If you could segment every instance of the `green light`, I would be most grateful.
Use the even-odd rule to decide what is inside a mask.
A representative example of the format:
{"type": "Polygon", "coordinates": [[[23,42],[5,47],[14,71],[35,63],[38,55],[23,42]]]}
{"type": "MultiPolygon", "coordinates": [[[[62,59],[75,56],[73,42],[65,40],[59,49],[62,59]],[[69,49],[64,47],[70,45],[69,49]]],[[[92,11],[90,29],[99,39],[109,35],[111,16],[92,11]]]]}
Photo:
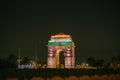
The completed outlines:
{"type": "Polygon", "coordinates": [[[49,46],[54,45],[72,45],[72,42],[49,42],[48,44],[49,46]]]}

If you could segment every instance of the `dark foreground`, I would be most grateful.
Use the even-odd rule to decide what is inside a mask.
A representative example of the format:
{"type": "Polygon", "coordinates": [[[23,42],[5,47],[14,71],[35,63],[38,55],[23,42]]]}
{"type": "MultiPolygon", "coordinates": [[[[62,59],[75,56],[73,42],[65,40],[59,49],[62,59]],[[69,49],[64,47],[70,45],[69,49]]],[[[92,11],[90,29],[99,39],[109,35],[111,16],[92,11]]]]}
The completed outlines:
{"type": "MultiPolygon", "coordinates": [[[[49,80],[54,80],[51,78],[57,77],[62,78],[57,80],[67,80],[67,78],[72,77],[70,76],[77,78],[74,80],[81,80],[83,79],[79,77],[85,77],[83,76],[87,77],[85,76],[90,77],[95,76],[99,77],[100,76],[104,76],[102,75],[110,77],[111,76],[115,76],[116,78],[116,75],[118,79],[119,78],[118,80],[120,80],[119,76],[120,76],[120,69],[3,69],[5,70],[0,70],[0,80],[42,80],[39,78],[41,78],[49,80]]],[[[115,79],[111,79],[109,80],[113,80],[115,79]]],[[[71,80],[73,80],[72,78],[71,80]]],[[[92,80],[91,78],[90,80],[92,80]]]]}

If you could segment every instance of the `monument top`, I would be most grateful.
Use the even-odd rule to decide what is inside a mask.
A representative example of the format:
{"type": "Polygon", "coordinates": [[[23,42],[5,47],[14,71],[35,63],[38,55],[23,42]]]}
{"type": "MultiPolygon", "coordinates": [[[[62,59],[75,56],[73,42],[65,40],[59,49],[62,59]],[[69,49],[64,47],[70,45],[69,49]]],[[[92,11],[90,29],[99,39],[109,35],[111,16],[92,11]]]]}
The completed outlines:
{"type": "Polygon", "coordinates": [[[51,38],[70,38],[71,40],[71,36],[69,35],[67,35],[62,32],[61,33],[54,35],[51,36],[51,38]]]}
{"type": "Polygon", "coordinates": [[[71,36],[69,35],[67,35],[62,32],[58,34],[56,34],[51,36],[51,38],[48,43],[48,47],[49,46],[62,45],[62,46],[65,45],[63,46],[68,45],[73,45],[74,47],[74,43],[71,36]]]}

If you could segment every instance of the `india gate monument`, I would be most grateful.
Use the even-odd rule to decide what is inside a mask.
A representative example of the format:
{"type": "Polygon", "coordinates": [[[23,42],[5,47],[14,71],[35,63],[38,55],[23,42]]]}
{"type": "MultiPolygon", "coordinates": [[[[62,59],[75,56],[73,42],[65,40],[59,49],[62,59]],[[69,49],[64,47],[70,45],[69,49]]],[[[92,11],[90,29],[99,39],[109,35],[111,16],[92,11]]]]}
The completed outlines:
{"type": "Polygon", "coordinates": [[[47,68],[60,68],[59,57],[60,52],[63,51],[64,57],[64,68],[74,68],[75,66],[75,56],[74,52],[75,54],[74,50],[75,46],[71,36],[69,35],[67,35],[63,33],[58,33],[60,34],[52,35],[49,41],[48,42],[48,46],[47,44],[48,50],[47,64],[47,68]]]}

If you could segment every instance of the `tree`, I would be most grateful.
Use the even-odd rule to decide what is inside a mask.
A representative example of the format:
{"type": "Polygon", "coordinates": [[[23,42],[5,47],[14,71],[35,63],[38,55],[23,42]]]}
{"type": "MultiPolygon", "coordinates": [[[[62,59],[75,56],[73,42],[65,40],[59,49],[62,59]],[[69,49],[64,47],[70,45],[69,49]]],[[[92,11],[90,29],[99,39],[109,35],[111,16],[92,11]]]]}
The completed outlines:
{"type": "Polygon", "coordinates": [[[96,62],[94,57],[89,57],[87,60],[87,62],[90,66],[95,67],[96,66],[96,62]]]}
{"type": "Polygon", "coordinates": [[[110,65],[110,67],[115,68],[117,68],[119,63],[119,61],[118,57],[114,56],[111,58],[110,65]]]}
{"type": "Polygon", "coordinates": [[[104,65],[104,60],[102,59],[97,59],[96,62],[96,67],[103,67],[104,65]]]}
{"type": "Polygon", "coordinates": [[[6,68],[6,61],[4,59],[0,59],[0,69],[2,69],[6,68]]]}
{"type": "Polygon", "coordinates": [[[17,57],[15,55],[11,54],[7,57],[6,61],[7,67],[10,68],[17,68],[17,57]]]}
{"type": "Polygon", "coordinates": [[[90,66],[95,67],[103,67],[104,65],[104,60],[102,59],[97,59],[97,60],[93,57],[89,57],[87,60],[87,62],[90,66]]]}
{"type": "Polygon", "coordinates": [[[117,57],[119,61],[119,65],[120,63],[120,52],[117,57]]]}
{"type": "Polygon", "coordinates": [[[28,57],[24,57],[22,62],[20,63],[25,64],[29,64],[30,59],[28,57]]]}

